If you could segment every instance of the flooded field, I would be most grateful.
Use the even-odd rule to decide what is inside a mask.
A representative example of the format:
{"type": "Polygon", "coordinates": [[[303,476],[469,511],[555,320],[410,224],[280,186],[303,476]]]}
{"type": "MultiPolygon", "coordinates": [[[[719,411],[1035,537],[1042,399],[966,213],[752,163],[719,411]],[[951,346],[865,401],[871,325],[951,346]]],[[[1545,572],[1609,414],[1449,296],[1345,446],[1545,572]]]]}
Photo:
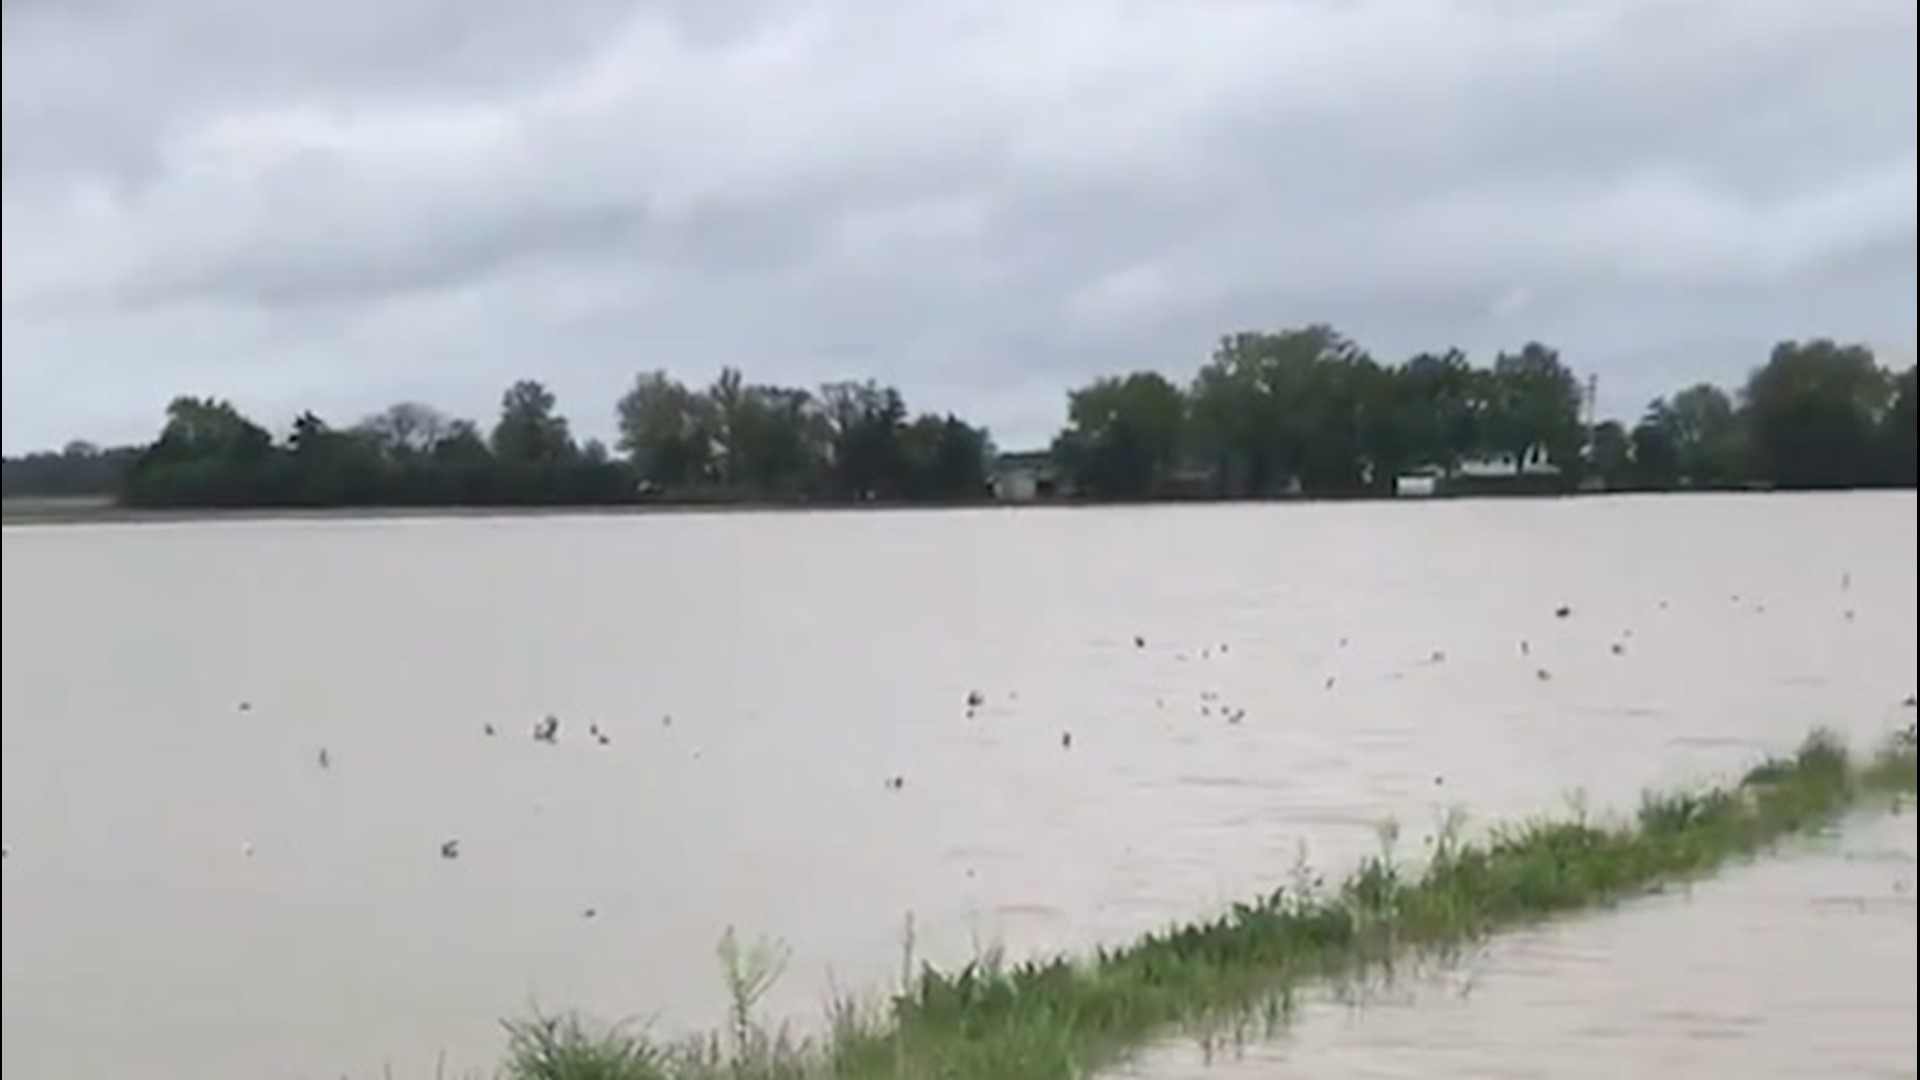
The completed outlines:
{"type": "Polygon", "coordinates": [[[1279,1036],[1240,1046],[1171,1044],[1113,1075],[1141,1080],[1234,1080],[1294,1076],[1344,1080],[1449,1077],[1548,1078],[1683,1077],[1804,1078],[1913,1077],[1916,1057],[1916,829],[1912,813],[1850,821],[1846,833],[1676,892],[1632,903],[1623,909],[1501,937],[1456,960],[1394,982],[1314,997],[1279,1036]]]}
{"type": "MultiPolygon", "coordinates": [[[[714,946],[728,925],[786,940],[794,958],[770,1006],[807,1020],[829,988],[880,988],[897,973],[908,914],[920,956],[946,963],[999,943],[1016,955],[1120,939],[1272,887],[1304,851],[1333,871],[1373,848],[1377,822],[1394,816],[1412,844],[1455,806],[1482,820],[1560,808],[1577,788],[1594,807],[1630,805],[1640,789],[1735,769],[1825,723],[1863,743],[1906,721],[1916,673],[1916,501],[1899,494],[1136,509],[69,525],[4,531],[4,1015],[7,1076],[263,1077],[417,1075],[490,1064],[502,1018],[537,1004],[706,1027],[725,1007],[714,946]],[[548,715],[559,722],[551,745],[531,733],[548,715]]],[[[1306,1024],[1269,1048],[1314,1075],[1384,1075],[1421,1066],[1420,1031],[1527,1022],[1540,1055],[1587,1015],[1669,1046],[1687,1014],[1774,1015],[1687,977],[1723,942],[1796,925],[1766,873],[1818,877],[1797,863],[1746,870],[1698,890],[1692,905],[1567,924],[1496,946],[1455,1027],[1392,1007],[1306,1024]],[[1627,969],[1666,996],[1620,990],[1627,969]]],[[[1839,1003],[1858,993],[1913,1011],[1884,973],[1785,932],[1734,959],[1793,974],[1784,990],[1839,1003]]],[[[1800,1042],[1843,1041],[1863,1013],[1799,1008],[1800,1042]]],[[[1622,1052],[1614,1062],[1719,1072],[1721,1059],[1622,1052]]],[[[1903,932],[1912,973],[1911,891],[1871,915],[1903,932]]],[[[1876,1059],[1911,1075],[1912,1023],[1876,1059]]],[[[1176,1046],[1155,1067],[1184,1069],[1176,1046]]]]}

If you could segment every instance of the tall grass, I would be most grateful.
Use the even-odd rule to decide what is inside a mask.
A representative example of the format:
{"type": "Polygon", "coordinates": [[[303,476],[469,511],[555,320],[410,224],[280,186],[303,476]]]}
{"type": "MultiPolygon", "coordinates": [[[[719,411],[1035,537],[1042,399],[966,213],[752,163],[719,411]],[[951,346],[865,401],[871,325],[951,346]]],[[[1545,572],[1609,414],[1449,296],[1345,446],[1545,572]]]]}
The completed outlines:
{"type": "Polygon", "coordinates": [[[1792,757],[1764,760],[1734,784],[1647,796],[1631,819],[1598,822],[1585,813],[1521,822],[1467,843],[1453,821],[1418,872],[1395,856],[1393,829],[1382,829],[1381,850],[1330,889],[1298,870],[1288,885],[1204,922],[1168,929],[1085,958],[1059,958],[1009,965],[992,956],[952,972],[909,968],[892,1000],[867,1009],[847,998],[834,1005],[826,1032],[809,1040],[763,1030],[753,1021],[753,1007],[784,966],[785,953],[764,945],[744,951],[729,932],[720,953],[733,1002],[726,1032],[678,1043],[657,1043],[630,1029],[591,1027],[573,1016],[509,1023],[511,1045],[504,1075],[512,1080],[935,1080],[1048,1080],[1084,1076],[1165,1033],[1260,1020],[1272,1025],[1283,1019],[1295,988],[1308,979],[1361,976],[1418,953],[1458,946],[1497,930],[1627,898],[1701,875],[1788,837],[1819,828],[1864,802],[1893,800],[1916,789],[1914,734],[1910,728],[1867,762],[1855,762],[1836,738],[1816,731],[1792,757]]]}

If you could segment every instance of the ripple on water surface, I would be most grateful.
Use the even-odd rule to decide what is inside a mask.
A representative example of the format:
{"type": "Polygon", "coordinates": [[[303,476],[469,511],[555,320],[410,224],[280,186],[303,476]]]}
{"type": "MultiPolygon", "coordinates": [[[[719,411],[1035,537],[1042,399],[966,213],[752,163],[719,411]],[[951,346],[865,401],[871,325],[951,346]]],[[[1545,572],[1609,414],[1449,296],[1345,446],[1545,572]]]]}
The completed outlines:
{"type": "Polygon", "coordinates": [[[1208,1055],[1191,1043],[1171,1043],[1113,1075],[1131,1080],[1251,1080],[1294,1075],[1325,1080],[1426,1080],[1433,1077],[1553,1078],[1557,1080],[1706,1077],[1773,1078],[1914,1076],[1916,1056],[1916,830],[1912,813],[1856,818],[1841,836],[1803,844],[1784,856],[1738,868],[1684,890],[1640,900],[1605,914],[1575,918],[1495,939],[1458,960],[1388,987],[1341,995],[1309,995],[1287,1029],[1268,1040],[1208,1055]]]}

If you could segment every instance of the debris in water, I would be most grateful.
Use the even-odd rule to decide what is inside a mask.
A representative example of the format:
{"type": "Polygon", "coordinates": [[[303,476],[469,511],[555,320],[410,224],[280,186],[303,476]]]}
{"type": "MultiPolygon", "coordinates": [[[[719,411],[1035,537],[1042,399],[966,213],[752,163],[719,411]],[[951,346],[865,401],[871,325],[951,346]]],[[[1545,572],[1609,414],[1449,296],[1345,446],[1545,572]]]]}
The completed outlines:
{"type": "Polygon", "coordinates": [[[589,920],[597,918],[597,909],[589,906],[582,911],[582,917],[589,920]]]}
{"type": "Polygon", "coordinates": [[[557,742],[557,736],[559,728],[559,719],[549,713],[543,720],[536,724],[533,730],[533,738],[537,741],[553,744],[557,742]]]}
{"type": "Polygon", "coordinates": [[[1519,652],[1524,657],[1530,655],[1530,644],[1526,639],[1522,639],[1519,643],[1519,652]]]}
{"type": "Polygon", "coordinates": [[[322,770],[329,769],[331,761],[329,751],[323,747],[319,749],[317,756],[317,763],[322,770]]]}
{"type": "Polygon", "coordinates": [[[1543,682],[1551,680],[1552,676],[1548,669],[1541,668],[1536,670],[1536,679],[1543,682]]]}
{"type": "Polygon", "coordinates": [[[1144,636],[1140,635],[1135,635],[1133,639],[1136,648],[1144,648],[1146,644],[1144,636]]]}
{"type": "Polygon", "coordinates": [[[884,780],[884,785],[887,789],[897,791],[904,788],[904,777],[900,775],[895,775],[884,780]]]}
{"type": "Polygon", "coordinates": [[[496,735],[496,730],[493,724],[489,723],[483,724],[483,733],[485,736],[492,737],[496,735]]]}
{"type": "Polygon", "coordinates": [[[1430,655],[1430,662],[1436,664],[1445,662],[1446,658],[1446,653],[1442,650],[1435,649],[1430,655]]]}
{"type": "Polygon", "coordinates": [[[1624,654],[1625,649],[1623,643],[1615,642],[1610,646],[1610,650],[1613,655],[1619,656],[1624,654]]]}
{"type": "Polygon", "coordinates": [[[1571,608],[1567,605],[1561,605],[1556,608],[1554,612],[1555,617],[1562,619],[1568,618],[1571,614],[1571,608]]]}
{"type": "Polygon", "coordinates": [[[1335,676],[1328,675],[1325,680],[1323,689],[1327,690],[1331,690],[1335,685],[1336,680],[1335,676]]]}
{"type": "Polygon", "coordinates": [[[237,710],[240,712],[250,712],[252,708],[252,704],[249,701],[243,700],[237,703],[237,710]]]}
{"type": "Polygon", "coordinates": [[[984,696],[979,690],[971,690],[966,697],[966,703],[969,708],[977,708],[983,705],[985,700],[984,696]]]}
{"type": "Polygon", "coordinates": [[[1064,748],[1071,748],[1073,742],[1073,738],[1070,731],[1063,731],[1061,735],[1061,746],[1064,748]]]}
{"type": "Polygon", "coordinates": [[[450,860],[458,858],[460,854],[460,843],[458,839],[448,839],[439,846],[439,853],[442,858],[450,860]]]}

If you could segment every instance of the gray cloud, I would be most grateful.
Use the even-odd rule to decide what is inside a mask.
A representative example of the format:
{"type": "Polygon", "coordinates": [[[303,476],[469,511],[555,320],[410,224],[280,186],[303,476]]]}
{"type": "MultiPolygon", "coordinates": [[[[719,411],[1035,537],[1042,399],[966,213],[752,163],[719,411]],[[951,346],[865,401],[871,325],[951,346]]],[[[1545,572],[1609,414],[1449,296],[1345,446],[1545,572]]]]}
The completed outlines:
{"type": "Polygon", "coordinates": [[[404,395],[485,416],[510,378],[546,378],[584,431],[605,432],[613,398],[638,369],[664,366],[698,380],[731,362],[758,378],[801,381],[870,374],[896,381],[921,405],[970,413],[1011,444],[1041,440],[1060,419],[1062,389],[1096,372],[1146,365],[1188,370],[1223,330],[1329,319],[1387,356],[1454,343],[1480,352],[1540,336],[1602,379],[1602,409],[1624,413],[1686,379],[1735,379],[1778,337],[1822,332],[1911,350],[1916,280],[1916,13],[1883,0],[1560,0],[1062,0],[1054,4],[564,0],[548,5],[411,0],[291,7],[228,0],[9,1],[4,8],[4,438],[9,452],[84,435],[105,441],[146,437],[173,392],[219,392],[273,423],[307,407],[348,419],[404,395]]]}

